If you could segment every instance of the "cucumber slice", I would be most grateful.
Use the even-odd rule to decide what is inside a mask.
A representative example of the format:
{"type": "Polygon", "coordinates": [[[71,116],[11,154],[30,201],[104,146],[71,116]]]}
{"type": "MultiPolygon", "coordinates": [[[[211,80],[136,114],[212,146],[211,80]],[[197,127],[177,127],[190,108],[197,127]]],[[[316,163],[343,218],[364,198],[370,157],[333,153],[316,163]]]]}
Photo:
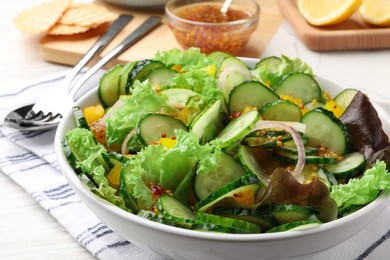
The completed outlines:
{"type": "Polygon", "coordinates": [[[238,150],[238,156],[240,160],[242,165],[248,174],[249,173],[256,175],[259,179],[260,183],[264,189],[265,188],[268,187],[270,181],[269,176],[266,175],[262,170],[256,158],[250,148],[246,146],[242,145],[241,144],[238,150]]]}
{"type": "Polygon", "coordinates": [[[304,229],[313,228],[319,226],[320,224],[322,224],[315,220],[303,220],[305,221],[301,221],[291,222],[277,226],[267,231],[266,233],[270,233],[279,232],[304,230],[304,229]]]}
{"type": "Polygon", "coordinates": [[[82,128],[89,129],[89,127],[83,112],[81,108],[77,106],[74,106],[73,109],[73,113],[76,120],[76,124],[78,128],[82,128]]]}
{"type": "Polygon", "coordinates": [[[129,71],[127,82],[125,89],[126,89],[126,93],[129,94],[130,92],[130,88],[134,83],[137,80],[144,81],[147,74],[152,70],[161,67],[165,67],[165,66],[162,62],[148,59],[143,59],[145,60],[138,61],[134,66],[130,72],[129,71]]]}
{"type": "Polygon", "coordinates": [[[122,69],[119,75],[118,90],[119,95],[124,95],[129,94],[126,92],[126,88],[128,77],[130,72],[133,68],[137,61],[133,61],[126,64],[122,69]]]}
{"type": "Polygon", "coordinates": [[[230,54],[225,52],[219,51],[216,51],[209,53],[207,56],[213,64],[216,64],[217,68],[219,68],[221,64],[224,59],[230,57],[234,57],[230,54]]]}
{"type": "Polygon", "coordinates": [[[244,62],[237,58],[233,56],[231,57],[224,58],[221,64],[220,70],[221,72],[218,78],[217,85],[222,92],[224,97],[227,104],[229,103],[229,96],[232,89],[237,85],[252,78],[252,75],[249,69],[244,62]]]}
{"type": "Polygon", "coordinates": [[[204,232],[215,232],[220,233],[239,234],[246,234],[251,233],[247,231],[249,230],[245,230],[237,228],[219,225],[218,224],[194,223],[192,226],[193,230],[204,232]]]}
{"type": "Polygon", "coordinates": [[[285,204],[276,204],[272,206],[272,214],[275,218],[280,224],[283,224],[291,222],[300,221],[306,220],[308,217],[314,213],[314,210],[307,207],[305,207],[293,204],[283,205],[285,204]]]}
{"type": "Polygon", "coordinates": [[[255,209],[228,208],[222,207],[218,207],[214,209],[214,214],[226,217],[239,219],[259,225],[262,231],[264,232],[277,225],[279,225],[278,224],[275,219],[272,215],[264,211],[255,209]]]}
{"type": "Polygon", "coordinates": [[[270,56],[268,57],[263,58],[258,62],[256,63],[255,68],[255,69],[266,70],[273,72],[275,72],[278,68],[278,66],[282,63],[282,59],[278,57],[274,56],[270,56]]]}
{"type": "Polygon", "coordinates": [[[259,112],[262,119],[267,120],[278,121],[282,121],[299,122],[302,115],[301,109],[294,103],[290,101],[286,100],[277,100],[264,106],[260,108],[259,112]]]}
{"type": "Polygon", "coordinates": [[[146,114],[140,121],[137,128],[137,133],[141,142],[145,145],[148,145],[152,143],[158,143],[161,137],[174,137],[174,132],[176,129],[180,129],[188,131],[187,127],[179,120],[175,118],[168,115],[162,114],[146,114]]]}
{"type": "Polygon", "coordinates": [[[115,103],[119,98],[118,86],[119,82],[119,76],[122,70],[123,66],[121,65],[116,65],[103,74],[103,75],[100,80],[98,90],[98,94],[102,104],[105,107],[110,107],[115,104],[115,103]]]}
{"type": "Polygon", "coordinates": [[[355,152],[344,155],[342,160],[336,164],[332,165],[328,165],[323,168],[328,172],[333,173],[334,177],[338,180],[346,178],[350,178],[355,176],[364,168],[366,161],[364,155],[359,152],[355,152]]]}
{"type": "Polygon", "coordinates": [[[334,100],[339,106],[345,110],[348,107],[358,90],[349,88],[347,89],[345,89],[335,96],[334,100]]]}
{"type": "Polygon", "coordinates": [[[276,87],[274,91],[279,95],[285,95],[294,97],[300,99],[304,103],[314,100],[320,100],[321,96],[321,89],[319,85],[315,79],[311,75],[304,73],[291,73],[284,78],[280,84],[276,87]]]}
{"type": "MultiPolygon", "coordinates": [[[[285,145],[289,147],[294,147],[295,143],[293,139],[290,135],[283,131],[279,132],[280,131],[268,131],[264,134],[258,135],[255,131],[254,136],[252,133],[247,136],[249,137],[245,137],[243,141],[246,144],[250,147],[267,148],[274,148],[274,147],[282,145],[282,147],[285,145]]],[[[304,135],[300,134],[302,140],[304,144],[308,144],[308,138],[304,135]]]]}
{"type": "Polygon", "coordinates": [[[245,233],[260,233],[260,226],[257,225],[243,220],[232,218],[219,216],[217,215],[201,212],[198,211],[195,216],[195,222],[201,224],[207,224],[218,225],[226,227],[230,227],[241,230],[246,231],[245,233]]]}
{"type": "Polygon", "coordinates": [[[160,196],[157,202],[157,207],[158,209],[161,213],[163,215],[172,217],[172,219],[182,222],[188,222],[188,220],[191,220],[195,218],[195,213],[188,207],[175,198],[167,194],[162,194],[164,195],[160,196]]]}
{"type": "Polygon", "coordinates": [[[259,119],[259,114],[257,110],[251,110],[240,116],[231,121],[221,132],[217,137],[222,141],[221,146],[222,148],[230,145],[247,135],[250,131],[255,125],[259,119]]]}
{"type": "Polygon", "coordinates": [[[160,95],[164,97],[170,105],[180,110],[186,107],[186,102],[187,104],[188,99],[199,94],[189,89],[174,88],[170,88],[170,89],[161,90],[160,95]]]}
{"type": "MultiPolygon", "coordinates": [[[[277,145],[271,148],[282,152],[291,154],[296,155],[298,155],[298,151],[295,145],[296,144],[292,145],[284,143],[281,147],[277,145]]],[[[304,146],[305,151],[305,155],[314,155],[318,154],[319,150],[317,147],[304,146]]]]}
{"type": "Polygon", "coordinates": [[[315,147],[320,145],[326,147],[340,155],[345,154],[348,150],[349,145],[350,141],[350,136],[346,127],[342,123],[342,122],[333,115],[333,113],[323,108],[317,108],[310,111],[304,115],[301,119],[302,123],[306,124],[306,131],[305,135],[309,137],[309,145],[315,147]]]}
{"type": "Polygon", "coordinates": [[[148,80],[151,85],[155,87],[159,87],[161,86],[168,85],[171,81],[174,76],[178,73],[174,70],[167,67],[159,67],[154,69],[153,69],[142,79],[144,80],[148,80]]]}
{"type": "MultiPolygon", "coordinates": [[[[218,167],[215,170],[207,172],[197,173],[194,178],[193,185],[193,189],[196,196],[199,200],[204,199],[212,193],[225,186],[231,182],[245,175],[246,173],[244,169],[240,163],[236,161],[233,157],[227,154],[221,154],[221,155],[218,167]]],[[[198,170],[200,166],[198,163],[198,170]]]]}
{"type": "Polygon", "coordinates": [[[255,107],[258,109],[269,103],[273,102],[279,99],[278,95],[276,94],[270,89],[258,81],[246,81],[238,85],[233,88],[230,94],[228,106],[228,110],[231,115],[236,112],[241,112],[247,107],[255,107]]]}
{"type": "MultiPolygon", "coordinates": [[[[335,164],[337,163],[337,159],[332,157],[324,157],[312,155],[307,155],[309,156],[305,156],[305,163],[308,164],[335,164]]],[[[298,155],[292,154],[291,153],[282,151],[274,150],[274,152],[284,160],[287,162],[291,163],[296,164],[298,160],[298,155]]]]}
{"type": "Polygon", "coordinates": [[[190,127],[190,131],[196,135],[200,141],[201,144],[204,144],[215,138],[220,130],[218,127],[219,120],[222,107],[222,99],[217,99],[216,101],[204,109],[192,122],[190,127]]]}
{"type": "Polygon", "coordinates": [[[304,104],[304,108],[308,110],[312,110],[319,107],[325,107],[325,104],[321,102],[316,100],[312,100],[312,101],[307,102],[304,104]]]}
{"type": "MultiPolygon", "coordinates": [[[[224,200],[224,204],[232,204],[232,206],[238,206],[234,199],[235,194],[246,193],[252,192],[256,195],[260,187],[258,183],[259,183],[258,177],[252,174],[248,174],[243,176],[236,180],[231,182],[225,186],[217,190],[209,195],[204,199],[199,201],[195,204],[195,210],[204,212],[216,206],[218,202],[224,200]]],[[[245,205],[249,208],[253,205],[245,205]]]]}

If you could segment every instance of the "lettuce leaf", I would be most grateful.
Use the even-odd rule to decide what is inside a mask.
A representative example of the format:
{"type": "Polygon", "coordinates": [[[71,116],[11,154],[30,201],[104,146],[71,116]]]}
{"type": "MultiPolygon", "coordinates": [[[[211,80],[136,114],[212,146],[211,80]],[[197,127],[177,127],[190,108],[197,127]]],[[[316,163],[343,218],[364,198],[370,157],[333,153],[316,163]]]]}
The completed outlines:
{"type": "Polygon", "coordinates": [[[331,187],[331,196],[336,202],[339,208],[343,208],[347,207],[351,205],[364,205],[371,202],[376,199],[378,195],[381,190],[390,190],[390,174],[386,168],[386,164],[382,161],[377,161],[373,167],[365,171],[362,177],[358,178],[350,179],[347,184],[342,184],[336,185],[331,187]]]}
{"type": "Polygon", "coordinates": [[[99,143],[97,143],[93,135],[89,130],[81,128],[76,128],[66,132],[66,141],[77,160],[76,163],[76,168],[80,169],[91,180],[95,186],[96,192],[100,196],[110,202],[128,211],[122,197],[117,195],[117,190],[109,185],[106,175],[110,169],[108,165],[103,166],[104,161],[108,154],[104,146],[99,143]]]}
{"type": "Polygon", "coordinates": [[[136,81],[131,91],[131,96],[123,98],[122,105],[113,111],[106,121],[107,129],[106,138],[107,136],[107,144],[109,147],[120,146],[127,135],[138,123],[140,119],[149,113],[160,112],[158,113],[170,114],[178,111],[169,105],[164,98],[155,92],[147,81],[143,82],[136,81]]]}
{"type": "Polygon", "coordinates": [[[154,145],[150,145],[141,151],[122,167],[121,174],[121,191],[126,193],[125,197],[129,196],[133,200],[136,202],[138,209],[149,209],[156,203],[156,199],[150,187],[151,184],[158,184],[160,181],[161,161],[164,154],[164,149],[162,146],[154,145]]]}
{"type": "Polygon", "coordinates": [[[310,66],[298,58],[290,58],[284,55],[281,56],[281,62],[276,68],[274,64],[264,64],[258,68],[252,71],[252,74],[259,80],[266,85],[272,88],[276,88],[286,75],[299,72],[306,73],[314,76],[313,72],[310,66]],[[272,69],[268,66],[272,65],[272,69]]]}
{"type": "Polygon", "coordinates": [[[169,189],[173,191],[179,186],[188,172],[194,168],[195,164],[199,161],[205,164],[205,167],[213,169],[217,164],[221,150],[218,146],[212,144],[201,145],[196,135],[191,133],[177,130],[175,134],[177,138],[177,142],[176,146],[170,149],[163,157],[161,167],[162,170],[160,180],[164,189],[169,189]]]}
{"type": "Polygon", "coordinates": [[[187,190],[196,165],[198,161],[203,161],[201,170],[208,169],[212,169],[217,166],[218,159],[221,152],[217,142],[203,146],[199,144],[197,137],[193,134],[178,129],[175,133],[177,140],[177,145],[166,152],[163,146],[155,145],[149,145],[143,149],[136,155],[122,168],[121,177],[121,189],[126,192],[125,196],[131,197],[136,203],[139,209],[149,209],[156,203],[156,196],[151,192],[150,184],[160,184],[164,190],[169,190],[185,203],[188,199],[184,194],[187,190]]]}
{"type": "Polygon", "coordinates": [[[206,55],[202,53],[199,48],[193,48],[188,49],[184,51],[176,48],[164,51],[159,51],[154,55],[153,59],[160,61],[169,67],[175,65],[181,65],[183,71],[188,71],[201,68],[210,64],[210,62],[206,55]]]}

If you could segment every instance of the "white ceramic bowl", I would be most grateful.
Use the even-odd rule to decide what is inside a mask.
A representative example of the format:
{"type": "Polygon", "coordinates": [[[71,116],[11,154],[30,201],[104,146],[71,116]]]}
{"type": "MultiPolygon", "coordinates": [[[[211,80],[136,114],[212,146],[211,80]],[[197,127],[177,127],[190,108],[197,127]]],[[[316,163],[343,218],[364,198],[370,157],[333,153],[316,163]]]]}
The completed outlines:
{"type": "MultiPolygon", "coordinates": [[[[67,162],[62,150],[61,141],[68,130],[74,128],[75,124],[72,112],[70,108],[68,113],[60,124],[57,131],[55,141],[55,148],[61,169],[72,187],[86,205],[104,222],[123,237],[137,246],[151,250],[158,254],[175,259],[203,259],[207,260],[218,259],[273,259],[311,254],[329,248],[342,242],[361,230],[381,212],[389,202],[390,198],[389,194],[384,194],[362,209],[343,218],[310,229],[277,233],[261,234],[227,234],[202,232],[178,228],[153,222],[127,212],[99,198],[89,191],[80,181],[73,170],[67,162]]],[[[76,104],[82,107],[99,103],[97,87],[82,97],[76,104]]],[[[342,90],[343,86],[333,81],[317,76],[319,83],[323,86],[333,95],[342,90]]],[[[390,120],[385,112],[381,107],[377,106],[378,112],[382,119],[385,132],[389,134],[390,120]]],[[[249,66],[253,66],[257,60],[253,59],[243,59],[249,66]]]]}

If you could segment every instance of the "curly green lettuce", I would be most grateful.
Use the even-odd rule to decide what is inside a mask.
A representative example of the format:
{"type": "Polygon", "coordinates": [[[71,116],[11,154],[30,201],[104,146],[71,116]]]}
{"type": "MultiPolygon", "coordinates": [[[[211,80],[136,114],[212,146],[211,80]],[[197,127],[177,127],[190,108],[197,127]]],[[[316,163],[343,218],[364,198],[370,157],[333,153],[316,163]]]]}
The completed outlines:
{"type": "Polygon", "coordinates": [[[380,191],[384,190],[389,191],[390,189],[390,174],[386,168],[386,164],[382,161],[377,161],[373,167],[366,170],[361,178],[357,178],[351,179],[346,184],[342,184],[336,185],[331,187],[331,191],[330,195],[336,202],[339,208],[345,208],[352,205],[364,205],[371,202],[376,199],[380,191]]]}

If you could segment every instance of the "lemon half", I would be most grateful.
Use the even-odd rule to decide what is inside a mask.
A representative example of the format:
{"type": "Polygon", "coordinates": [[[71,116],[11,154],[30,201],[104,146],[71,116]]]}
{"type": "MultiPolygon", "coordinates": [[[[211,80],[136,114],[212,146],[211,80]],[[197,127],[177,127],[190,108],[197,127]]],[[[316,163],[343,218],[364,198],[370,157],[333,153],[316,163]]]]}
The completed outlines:
{"type": "Polygon", "coordinates": [[[365,22],[376,25],[383,26],[390,26],[390,1],[388,0],[363,0],[363,4],[361,6],[359,10],[359,12],[365,22]]]}
{"type": "Polygon", "coordinates": [[[361,5],[363,0],[305,0],[297,0],[298,9],[305,19],[309,23],[316,26],[324,26],[337,24],[342,22],[348,19],[352,14],[358,10],[361,5]]]}

